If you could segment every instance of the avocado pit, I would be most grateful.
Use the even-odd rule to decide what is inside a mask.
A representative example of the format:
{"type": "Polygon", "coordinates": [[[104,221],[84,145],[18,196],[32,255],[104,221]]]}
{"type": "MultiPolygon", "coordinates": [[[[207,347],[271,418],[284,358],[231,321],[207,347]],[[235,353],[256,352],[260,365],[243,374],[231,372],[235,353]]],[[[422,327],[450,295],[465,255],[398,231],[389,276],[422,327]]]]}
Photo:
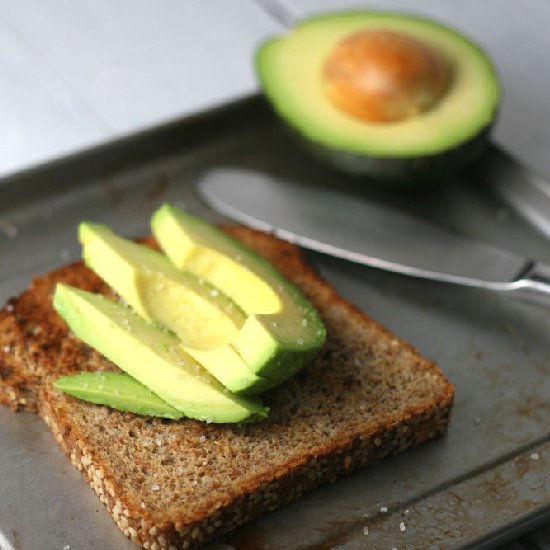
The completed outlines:
{"type": "Polygon", "coordinates": [[[449,64],[442,54],[420,40],[395,31],[383,30],[369,30],[355,33],[346,37],[338,43],[325,61],[322,76],[323,90],[333,105],[348,114],[367,122],[382,123],[391,123],[411,118],[432,108],[442,99],[449,86],[451,74],[449,64]]]}

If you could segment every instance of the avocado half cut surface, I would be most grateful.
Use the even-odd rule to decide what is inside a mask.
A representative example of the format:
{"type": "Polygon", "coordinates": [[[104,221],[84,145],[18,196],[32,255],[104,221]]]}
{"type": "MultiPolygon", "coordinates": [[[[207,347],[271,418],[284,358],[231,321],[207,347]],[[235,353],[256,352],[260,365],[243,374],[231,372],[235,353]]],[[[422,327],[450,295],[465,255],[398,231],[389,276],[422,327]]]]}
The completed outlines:
{"type": "Polygon", "coordinates": [[[187,417],[209,422],[222,423],[231,423],[264,418],[268,413],[257,399],[236,396],[226,389],[181,348],[177,337],[162,330],[147,322],[129,308],[101,296],[62,284],[58,284],[54,296],[54,307],[77,337],[94,348],[119,367],[187,417]]]}
{"type": "Polygon", "coordinates": [[[266,40],[257,51],[255,61],[257,73],[264,92],[276,111],[316,154],[335,167],[352,174],[369,176],[366,180],[376,182],[414,182],[433,179],[474,159],[485,144],[497,110],[500,94],[498,79],[490,61],[481,49],[461,34],[442,24],[415,16],[373,11],[351,11],[323,15],[304,20],[284,35],[266,40]],[[369,122],[352,115],[335,105],[326,92],[324,77],[327,61],[344,41],[361,33],[374,32],[393,34],[409,38],[421,44],[445,61],[449,69],[448,84],[443,94],[429,109],[404,119],[391,122],[369,122]]]}
{"type": "Polygon", "coordinates": [[[148,321],[157,323],[175,333],[183,349],[220,381],[230,391],[238,393],[255,394],[276,385],[275,381],[264,378],[249,369],[245,361],[231,344],[239,338],[240,329],[246,324],[247,316],[235,302],[207,281],[177,269],[165,255],[148,247],[117,236],[108,227],[83,221],[79,227],[79,238],[83,247],[84,262],[119,294],[138,314],[148,321]]]}
{"type": "Polygon", "coordinates": [[[316,310],[295,286],[291,284],[268,262],[218,228],[170,205],[166,204],[159,208],[152,217],[152,230],[162,249],[177,267],[204,279],[231,298],[247,315],[246,321],[241,328],[233,345],[253,373],[280,383],[296,373],[312,360],[324,342],[326,335],[325,327],[316,310]]]}

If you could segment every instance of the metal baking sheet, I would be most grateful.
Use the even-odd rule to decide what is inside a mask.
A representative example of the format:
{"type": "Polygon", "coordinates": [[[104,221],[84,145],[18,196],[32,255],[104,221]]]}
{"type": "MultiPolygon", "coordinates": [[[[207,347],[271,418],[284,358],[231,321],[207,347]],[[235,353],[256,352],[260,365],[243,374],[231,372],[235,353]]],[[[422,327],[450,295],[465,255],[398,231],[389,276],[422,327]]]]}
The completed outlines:
{"type": "MultiPolygon", "coordinates": [[[[444,548],[493,547],[550,518],[550,309],[488,293],[392,275],[311,253],[311,260],[340,293],[437,362],[456,387],[456,400],[448,433],[443,437],[312,492],[287,507],[258,520],[210,546],[217,549],[356,548],[444,548]]],[[[204,205],[194,192],[193,183],[200,170],[220,164],[255,168],[324,185],[345,186],[460,232],[550,263],[550,247],[546,238],[521,219],[494,191],[494,183],[478,179],[473,172],[435,187],[392,193],[364,189],[363,184],[330,171],[303,153],[258,97],[253,98],[25,173],[0,182],[0,302],[24,289],[31,277],[79,256],[75,227],[82,218],[107,223],[128,237],[147,233],[147,221],[155,206],[170,200],[218,223],[223,219],[204,205]]],[[[136,547],[124,537],[81,476],[64,457],[44,425],[36,416],[0,409],[0,549],[130,549],[136,547]]]]}

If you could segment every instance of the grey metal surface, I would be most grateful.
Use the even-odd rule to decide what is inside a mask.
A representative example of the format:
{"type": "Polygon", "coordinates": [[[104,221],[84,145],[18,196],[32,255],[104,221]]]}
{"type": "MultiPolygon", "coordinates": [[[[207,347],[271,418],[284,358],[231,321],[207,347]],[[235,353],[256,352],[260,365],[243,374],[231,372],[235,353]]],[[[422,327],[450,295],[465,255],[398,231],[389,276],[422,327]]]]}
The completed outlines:
{"type": "Polygon", "coordinates": [[[550,181],[539,174],[525,172],[521,165],[508,155],[497,149],[491,149],[485,157],[484,161],[472,169],[471,175],[479,181],[484,181],[486,186],[498,197],[515,210],[538,230],[550,238],[550,181]]]}
{"type": "Polygon", "coordinates": [[[304,247],[350,261],[404,275],[504,292],[527,297],[550,304],[550,267],[495,247],[462,236],[395,209],[379,204],[359,195],[272,177],[260,171],[217,168],[200,175],[197,188],[207,202],[220,212],[235,220],[271,233],[304,247]]]}
{"type": "MultiPolygon", "coordinates": [[[[436,361],[456,387],[456,400],[448,435],[320,489],[234,533],[212,548],[355,548],[427,547],[452,548],[493,546],[522,533],[550,515],[549,443],[550,383],[549,309],[472,289],[442,285],[385,273],[312,253],[311,260],[339,292],[402,337],[413,343],[427,357],[436,361]]],[[[459,180],[431,189],[396,196],[362,189],[361,182],[346,181],[305,157],[257,99],[200,120],[190,121],[126,143],[4,181],[0,187],[0,301],[23,289],[32,275],[77,256],[76,223],[84,217],[109,224],[126,236],[147,232],[147,218],[158,204],[170,199],[215,222],[222,218],[204,205],[193,191],[198,174],[210,167],[230,164],[314,184],[345,188],[412,213],[434,223],[541,261],[550,261],[549,242],[509,210],[482,187],[459,180]]],[[[29,550],[72,548],[113,550],[133,547],[121,534],[84,481],[58,451],[55,443],[37,417],[0,409],[0,546],[29,550]]]]}

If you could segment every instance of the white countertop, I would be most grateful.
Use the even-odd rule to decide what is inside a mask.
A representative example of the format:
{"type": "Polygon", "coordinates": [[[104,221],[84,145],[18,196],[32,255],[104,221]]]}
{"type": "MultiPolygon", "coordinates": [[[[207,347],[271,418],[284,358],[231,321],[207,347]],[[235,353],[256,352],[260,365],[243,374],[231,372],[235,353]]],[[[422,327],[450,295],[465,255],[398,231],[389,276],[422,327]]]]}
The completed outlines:
{"type": "Polygon", "coordinates": [[[280,31],[280,25],[251,0],[240,0],[234,4],[225,0],[164,0],[160,3],[149,0],[48,0],[24,0],[20,2],[0,1],[0,118],[3,130],[0,134],[0,176],[189,114],[252,92],[256,89],[251,60],[255,45],[266,36],[280,31]]]}
{"type": "Polygon", "coordinates": [[[266,36],[280,32],[282,26],[272,14],[283,11],[291,18],[299,18],[317,11],[354,6],[405,10],[429,15],[458,27],[484,46],[496,63],[504,85],[504,97],[495,135],[497,141],[531,167],[550,177],[550,55],[550,32],[550,0],[485,0],[481,2],[474,0],[375,0],[367,2],[344,2],[337,0],[184,0],[109,0],[71,2],[67,0],[24,0],[16,3],[5,0],[0,3],[0,116],[3,130],[0,134],[0,176],[180,117],[241,96],[257,90],[251,61],[254,48],[266,36]]]}

